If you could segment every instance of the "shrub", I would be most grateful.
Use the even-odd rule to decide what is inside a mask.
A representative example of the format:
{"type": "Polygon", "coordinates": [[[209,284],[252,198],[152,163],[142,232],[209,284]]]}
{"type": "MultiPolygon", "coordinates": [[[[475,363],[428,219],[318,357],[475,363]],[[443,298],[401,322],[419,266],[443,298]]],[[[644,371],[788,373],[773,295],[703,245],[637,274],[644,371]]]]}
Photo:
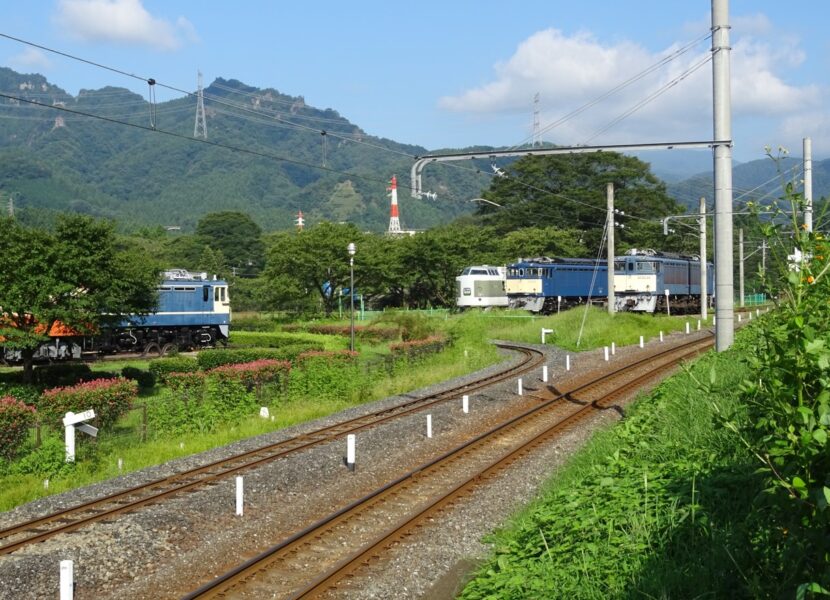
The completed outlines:
{"type": "Polygon", "coordinates": [[[261,348],[278,348],[300,344],[316,344],[316,343],[300,339],[292,335],[273,333],[239,332],[235,331],[231,335],[230,342],[236,348],[258,347],[261,348]]]}
{"type": "Polygon", "coordinates": [[[43,422],[57,428],[62,427],[62,419],[68,411],[79,412],[90,409],[95,411],[97,421],[102,428],[107,428],[129,409],[131,403],[137,395],[137,382],[120,378],[118,379],[99,379],[83,383],[70,387],[63,387],[46,390],[41,396],[38,408],[43,416],[43,422]]]}
{"type": "Polygon", "coordinates": [[[437,336],[434,336],[423,339],[408,341],[392,344],[389,347],[393,356],[398,357],[404,356],[410,359],[418,357],[427,354],[440,352],[448,343],[446,338],[437,336]]]}
{"type": "Polygon", "coordinates": [[[291,362],[271,359],[263,359],[249,363],[231,364],[221,366],[211,370],[208,374],[221,380],[241,382],[250,387],[255,386],[260,386],[265,383],[275,383],[285,380],[291,368],[291,362]]]}
{"type": "Polygon", "coordinates": [[[270,332],[275,330],[276,326],[276,322],[272,319],[257,317],[234,317],[233,326],[235,331],[270,332]]]}
{"type": "Polygon", "coordinates": [[[152,372],[143,370],[135,367],[129,367],[129,366],[122,369],[121,374],[124,378],[136,381],[140,388],[148,389],[154,387],[155,383],[155,376],[152,372]]]}
{"type": "Polygon", "coordinates": [[[189,391],[198,390],[203,387],[205,380],[205,373],[201,371],[194,371],[192,372],[179,372],[169,373],[166,378],[166,383],[171,390],[176,391],[189,391]]]}
{"type": "Polygon", "coordinates": [[[29,429],[34,423],[36,411],[34,407],[26,404],[10,396],[0,397],[0,457],[10,460],[18,453],[22,444],[26,438],[29,429]]]}
{"type": "MultiPolygon", "coordinates": [[[[387,327],[386,328],[371,326],[355,325],[355,336],[362,339],[380,341],[397,339],[399,335],[399,329],[387,327]]],[[[308,332],[327,335],[334,335],[348,337],[352,334],[350,325],[311,325],[306,328],[308,332]]]]}
{"type": "Polygon", "coordinates": [[[256,349],[252,348],[225,350],[207,350],[199,353],[197,360],[203,370],[210,370],[224,365],[246,363],[264,359],[277,360],[288,360],[293,361],[301,353],[312,350],[322,350],[322,345],[314,342],[298,342],[294,344],[276,349],[256,349]]]}
{"type": "Polygon", "coordinates": [[[33,382],[43,387],[52,387],[74,385],[90,376],[92,372],[88,364],[82,363],[61,363],[57,364],[35,367],[33,374],[33,382]]]}
{"type": "Polygon", "coordinates": [[[345,350],[333,352],[309,352],[301,354],[296,361],[297,369],[293,370],[288,385],[289,395],[294,398],[311,396],[321,398],[351,398],[354,392],[365,383],[365,377],[361,377],[358,367],[357,353],[345,350]]]}
{"type": "Polygon", "coordinates": [[[152,360],[149,365],[149,372],[154,376],[156,381],[162,383],[166,383],[166,376],[170,373],[174,373],[191,372],[199,370],[199,365],[197,361],[191,358],[176,356],[178,357],[162,358],[152,360]]]}
{"type": "Polygon", "coordinates": [[[4,383],[0,381],[0,397],[5,396],[10,396],[16,399],[32,406],[36,406],[40,396],[41,390],[35,385],[4,383]]]}

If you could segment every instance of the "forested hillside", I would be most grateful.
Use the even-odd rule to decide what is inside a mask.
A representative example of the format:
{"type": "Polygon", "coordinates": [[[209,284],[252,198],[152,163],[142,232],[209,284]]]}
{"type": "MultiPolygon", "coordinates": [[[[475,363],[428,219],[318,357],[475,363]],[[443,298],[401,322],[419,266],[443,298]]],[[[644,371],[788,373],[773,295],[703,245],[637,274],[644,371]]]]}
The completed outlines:
{"type": "Polygon", "coordinates": [[[355,222],[361,228],[378,231],[387,227],[389,213],[386,183],[395,173],[402,185],[401,217],[404,228],[424,229],[447,221],[474,208],[467,200],[477,196],[490,181],[471,164],[458,169],[436,166],[425,173],[426,188],[439,194],[437,200],[411,199],[405,191],[413,156],[426,153],[426,149],[370,136],[333,110],[308,107],[301,97],[284,96],[274,89],[260,90],[234,80],[218,79],[204,90],[209,145],[192,140],[197,99],[190,96],[150,106],[146,98],[119,87],[80,91],[75,98],[38,75],[24,75],[0,67],[0,93],[46,105],[40,106],[0,97],[0,191],[6,200],[13,193],[19,219],[37,223],[52,221],[55,211],[70,211],[117,219],[126,231],[154,225],[177,226],[191,232],[203,214],[224,210],[246,211],[266,230],[289,227],[301,209],[309,225],[322,220],[355,222]],[[155,122],[156,132],[56,110],[53,105],[123,121],[146,128],[155,122]],[[212,144],[230,145],[249,152],[235,151],[212,144]],[[176,133],[176,138],[158,131],[176,133]]]}
{"type": "MultiPolygon", "coordinates": [[[[784,195],[783,185],[792,181],[796,186],[797,191],[801,191],[803,177],[802,168],[803,158],[786,156],[776,160],[766,158],[736,165],[733,169],[733,197],[737,200],[754,200],[758,198],[778,198],[784,195]]],[[[711,172],[705,172],[680,182],[668,184],[668,192],[688,207],[697,207],[697,198],[702,196],[711,200],[713,193],[713,177],[711,172]]],[[[813,198],[817,201],[830,195],[830,158],[822,161],[813,160],[813,198]]]]}

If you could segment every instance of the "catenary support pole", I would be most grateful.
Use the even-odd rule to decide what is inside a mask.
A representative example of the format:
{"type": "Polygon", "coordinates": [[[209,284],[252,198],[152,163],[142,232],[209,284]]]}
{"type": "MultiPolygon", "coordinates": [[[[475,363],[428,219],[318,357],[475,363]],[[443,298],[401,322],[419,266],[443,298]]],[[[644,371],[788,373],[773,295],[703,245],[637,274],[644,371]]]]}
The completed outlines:
{"type": "Polygon", "coordinates": [[[803,192],[804,198],[804,223],[806,231],[813,232],[813,206],[812,173],[812,163],[811,138],[803,138],[803,172],[804,188],[803,192]]]}
{"type": "Polygon", "coordinates": [[[734,343],[734,286],[733,265],[732,172],[731,91],[729,21],[729,0],[712,0],[712,19],[713,125],[714,148],[713,152],[715,213],[716,299],[716,351],[721,352],[727,350],[734,343]]]}
{"type": "Polygon", "coordinates": [[[700,217],[699,221],[700,239],[700,247],[699,251],[700,259],[700,302],[701,308],[700,313],[702,321],[708,319],[708,283],[707,244],[706,235],[707,231],[706,218],[706,208],[705,197],[699,198],[699,209],[700,217]]]}
{"type": "Polygon", "coordinates": [[[614,216],[614,184],[609,182],[606,189],[607,195],[607,294],[607,304],[608,314],[614,315],[614,309],[615,297],[614,290],[614,268],[615,248],[614,225],[615,221],[614,216]]]}
{"type": "Polygon", "coordinates": [[[739,228],[739,245],[738,249],[739,259],[739,306],[743,308],[745,304],[744,291],[744,247],[743,228],[739,228]]]}

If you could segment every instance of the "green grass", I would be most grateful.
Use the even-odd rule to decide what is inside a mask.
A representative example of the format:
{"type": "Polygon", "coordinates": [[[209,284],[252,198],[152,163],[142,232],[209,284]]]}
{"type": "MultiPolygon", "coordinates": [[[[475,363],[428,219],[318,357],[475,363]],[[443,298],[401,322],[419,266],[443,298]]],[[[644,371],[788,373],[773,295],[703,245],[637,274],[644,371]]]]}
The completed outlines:
{"type": "MultiPolygon", "coordinates": [[[[494,338],[538,343],[540,327],[554,328],[555,334],[549,341],[574,349],[576,341],[575,334],[585,312],[578,309],[550,317],[532,317],[506,311],[472,312],[452,316],[442,313],[424,317],[436,328],[445,331],[455,342],[439,354],[425,357],[403,368],[396,368],[391,376],[369,377],[360,382],[361,388],[347,398],[312,397],[293,399],[289,402],[271,402],[274,421],[252,418],[238,425],[203,434],[189,435],[185,438],[151,436],[147,442],[140,442],[141,410],[133,411],[119,423],[115,431],[102,435],[94,452],[88,446],[79,448],[78,463],[66,472],[60,456],[38,458],[43,464],[37,474],[0,476],[0,511],[50,493],[55,493],[118,475],[117,460],[122,457],[125,470],[135,470],[266,432],[325,416],[362,402],[373,401],[469,373],[498,362],[501,356],[488,340],[494,338]],[[49,491],[44,490],[42,481],[51,468],[49,491]]],[[[587,318],[586,332],[579,349],[588,349],[615,341],[619,344],[636,343],[640,334],[655,336],[658,331],[684,328],[685,319],[635,315],[616,315],[612,321],[604,311],[590,310],[587,318]]],[[[389,357],[388,342],[374,343],[358,339],[356,344],[363,362],[380,363],[389,357]]],[[[126,361],[101,361],[91,364],[92,370],[119,372],[125,366],[147,369],[150,360],[137,359],[126,361]]],[[[297,338],[322,343],[326,349],[337,350],[348,346],[344,337],[292,332],[297,338]]],[[[155,392],[144,392],[140,401],[152,401],[155,392]]],[[[248,340],[269,333],[244,332],[248,340]]]]}
{"type": "Polygon", "coordinates": [[[490,538],[496,550],[461,594],[461,600],[537,598],[724,598],[792,596],[791,558],[778,551],[772,540],[782,537],[769,526],[756,464],[734,432],[720,425],[723,414],[739,420],[743,412],[737,395],[740,382],[750,374],[739,349],[708,355],[683,373],[668,380],[631,408],[623,422],[598,434],[548,484],[539,498],[490,538]]]}

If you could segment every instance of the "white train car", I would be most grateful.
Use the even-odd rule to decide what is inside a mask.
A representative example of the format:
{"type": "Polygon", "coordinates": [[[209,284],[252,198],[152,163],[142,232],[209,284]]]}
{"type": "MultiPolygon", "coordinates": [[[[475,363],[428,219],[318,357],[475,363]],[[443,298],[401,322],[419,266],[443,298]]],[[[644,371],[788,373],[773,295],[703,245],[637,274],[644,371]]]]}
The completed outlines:
{"type": "Polygon", "coordinates": [[[506,271],[505,267],[500,267],[485,265],[468,267],[463,270],[460,276],[456,277],[457,299],[457,308],[464,309],[474,307],[505,307],[509,304],[505,289],[506,271]]]}

